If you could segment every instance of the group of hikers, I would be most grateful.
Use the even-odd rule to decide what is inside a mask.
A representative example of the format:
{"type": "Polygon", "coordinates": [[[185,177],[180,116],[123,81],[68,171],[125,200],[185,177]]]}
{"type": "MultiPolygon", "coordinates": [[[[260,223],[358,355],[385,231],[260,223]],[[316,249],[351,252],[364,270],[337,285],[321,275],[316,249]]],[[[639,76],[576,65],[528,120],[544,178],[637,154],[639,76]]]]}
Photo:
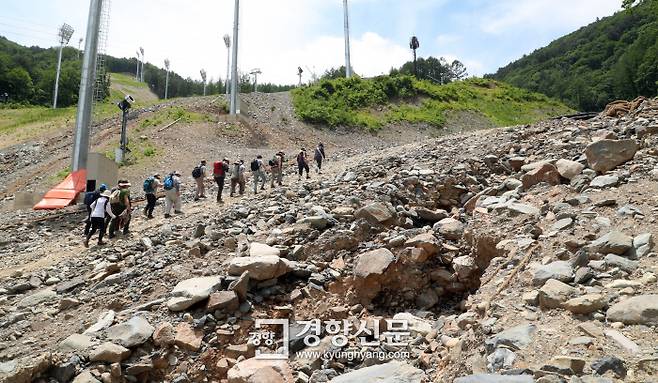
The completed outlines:
{"type": "MultiPolygon", "coordinates": [[[[124,235],[128,235],[132,209],[130,194],[131,184],[126,180],[121,180],[110,191],[104,183],[96,191],[86,192],[84,202],[87,208],[87,217],[84,230],[85,238],[83,244],[87,247],[92,236],[98,231],[98,245],[104,245],[103,239],[106,230],[109,230],[109,239],[114,238],[117,231],[122,231],[124,235]]],[[[148,218],[152,220],[159,188],[164,191],[165,207],[164,218],[171,218],[172,207],[174,214],[182,214],[181,190],[182,178],[180,171],[172,171],[163,178],[159,173],[147,177],[143,184],[143,189],[147,203],[142,213],[148,218]]],[[[217,203],[223,203],[222,197],[227,175],[230,181],[230,197],[234,197],[236,191],[241,196],[245,194],[246,180],[246,169],[244,160],[238,159],[231,164],[228,158],[223,159],[212,164],[212,178],[217,186],[217,203]]],[[[283,186],[283,172],[287,154],[279,150],[266,164],[260,154],[250,162],[250,168],[253,178],[253,194],[265,190],[269,171],[270,187],[274,188],[276,184],[283,186]]],[[[196,185],[194,197],[195,201],[207,198],[205,181],[209,178],[206,160],[202,160],[191,172],[196,185]]],[[[300,181],[306,172],[306,178],[310,179],[310,160],[305,147],[296,155],[297,173],[300,181]]],[[[313,157],[316,164],[316,172],[322,173],[322,164],[326,157],[323,144],[319,143],[315,149],[313,157]]]]}

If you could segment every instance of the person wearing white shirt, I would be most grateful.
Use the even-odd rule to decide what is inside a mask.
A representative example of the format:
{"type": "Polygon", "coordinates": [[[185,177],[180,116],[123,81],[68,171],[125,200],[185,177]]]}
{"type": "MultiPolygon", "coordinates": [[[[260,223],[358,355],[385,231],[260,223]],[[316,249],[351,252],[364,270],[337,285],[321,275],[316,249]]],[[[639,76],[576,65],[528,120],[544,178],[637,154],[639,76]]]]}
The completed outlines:
{"type": "Polygon", "coordinates": [[[116,218],[110,206],[109,199],[111,195],[111,191],[107,190],[100,194],[98,199],[91,204],[90,208],[91,212],[89,218],[91,225],[91,229],[86,236],[83,243],[85,247],[89,247],[89,241],[94,234],[99,230],[99,237],[98,244],[99,246],[105,243],[102,241],[105,230],[105,218],[108,214],[112,219],[116,218]]]}

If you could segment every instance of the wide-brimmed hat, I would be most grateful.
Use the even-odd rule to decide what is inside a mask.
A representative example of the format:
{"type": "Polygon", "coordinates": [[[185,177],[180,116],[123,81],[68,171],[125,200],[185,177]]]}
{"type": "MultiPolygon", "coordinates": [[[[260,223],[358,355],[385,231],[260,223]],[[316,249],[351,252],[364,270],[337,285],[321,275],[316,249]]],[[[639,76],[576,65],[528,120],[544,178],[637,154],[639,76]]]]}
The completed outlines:
{"type": "Polygon", "coordinates": [[[175,171],[172,173],[176,176],[181,176],[181,173],[179,171],[175,171]]]}
{"type": "Polygon", "coordinates": [[[129,181],[125,180],[121,180],[120,182],[119,180],[118,186],[121,187],[131,187],[131,185],[129,181]]]}
{"type": "Polygon", "coordinates": [[[152,176],[155,178],[156,178],[160,179],[161,177],[162,176],[158,173],[157,173],[152,176]]]}
{"type": "Polygon", "coordinates": [[[108,190],[104,190],[106,191],[103,191],[100,195],[104,197],[109,197],[107,198],[111,197],[111,192],[108,190]]]}

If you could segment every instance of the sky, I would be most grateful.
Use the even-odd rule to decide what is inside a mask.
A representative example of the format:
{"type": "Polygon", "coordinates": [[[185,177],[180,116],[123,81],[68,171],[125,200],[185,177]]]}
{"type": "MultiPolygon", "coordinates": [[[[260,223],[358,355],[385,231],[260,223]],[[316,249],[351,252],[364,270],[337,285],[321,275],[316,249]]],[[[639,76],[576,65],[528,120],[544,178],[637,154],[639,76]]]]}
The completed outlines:
{"type": "MultiPolygon", "coordinates": [[[[621,0],[349,0],[350,28],[352,66],[359,75],[368,77],[386,73],[412,59],[408,40],[415,34],[420,42],[419,57],[444,57],[450,61],[458,59],[466,65],[469,75],[479,76],[489,73],[599,18],[612,15],[620,9],[621,0]]],[[[107,53],[119,57],[134,57],[139,47],[144,47],[146,60],[162,68],[166,58],[170,58],[172,70],[186,77],[200,79],[199,71],[204,68],[211,79],[226,78],[227,50],[221,36],[232,33],[234,0],[111,0],[107,53]]],[[[259,83],[297,84],[297,67],[304,68],[303,80],[308,81],[312,73],[322,75],[327,69],[344,65],[343,0],[241,0],[240,5],[239,66],[241,73],[260,68],[259,83]]],[[[85,34],[90,0],[2,0],[0,6],[0,35],[24,45],[47,47],[57,45],[57,30],[62,23],[68,23],[76,30],[69,45],[76,47],[85,34]]]]}

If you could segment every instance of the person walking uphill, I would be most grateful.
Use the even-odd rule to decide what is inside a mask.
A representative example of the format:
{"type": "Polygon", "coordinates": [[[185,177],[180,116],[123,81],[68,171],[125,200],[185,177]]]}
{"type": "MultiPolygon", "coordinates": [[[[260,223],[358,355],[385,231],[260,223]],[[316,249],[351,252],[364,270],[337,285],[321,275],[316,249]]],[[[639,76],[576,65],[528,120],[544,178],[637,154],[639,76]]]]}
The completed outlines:
{"type": "Polygon", "coordinates": [[[143,188],[147,200],[147,204],[143,211],[144,215],[146,215],[148,219],[154,218],[153,213],[156,203],[157,199],[156,194],[158,188],[162,185],[160,181],[161,178],[159,174],[154,175],[149,177],[144,181],[143,188]]]}
{"type": "Polygon", "coordinates": [[[107,184],[101,184],[98,190],[87,192],[85,194],[84,201],[87,211],[87,217],[85,221],[85,227],[84,231],[85,237],[88,233],[92,225],[91,223],[90,216],[92,211],[90,206],[99,198],[101,194],[107,190],[107,184]]]}
{"type": "Polygon", "coordinates": [[[322,172],[322,163],[326,158],[324,147],[322,143],[318,143],[320,144],[315,148],[314,157],[315,162],[316,161],[317,167],[317,171],[320,175],[322,172]]]}
{"type": "Polygon", "coordinates": [[[165,191],[165,218],[171,218],[171,210],[173,206],[175,214],[182,214],[181,207],[181,185],[180,178],[181,174],[177,171],[176,171],[169,174],[164,180],[163,184],[163,188],[165,191]]]}
{"type": "Polygon", "coordinates": [[[109,230],[109,237],[110,239],[114,238],[117,230],[123,230],[123,234],[126,235],[129,233],[129,226],[131,218],[131,213],[130,190],[131,184],[126,180],[119,180],[118,187],[115,191],[113,191],[110,197],[110,206],[115,217],[110,221],[109,230]]]}
{"type": "Polygon", "coordinates": [[[284,152],[280,151],[269,161],[269,165],[271,170],[271,188],[274,188],[275,179],[280,187],[281,185],[282,187],[283,172],[284,152]]]}
{"type": "Polygon", "coordinates": [[[213,177],[218,187],[217,198],[217,203],[223,203],[222,197],[223,189],[224,189],[226,173],[228,173],[229,169],[229,160],[224,157],[223,161],[217,161],[213,163],[213,177]]]}
{"type": "Polygon", "coordinates": [[[94,234],[98,231],[99,233],[98,244],[99,246],[104,244],[103,239],[105,228],[105,218],[107,214],[113,219],[117,218],[112,211],[109,201],[111,196],[111,191],[106,190],[99,194],[101,195],[91,204],[91,212],[89,216],[89,220],[91,223],[91,230],[87,233],[85,233],[85,238],[83,243],[85,247],[89,247],[89,241],[94,234]]]}
{"type": "Polygon", "coordinates": [[[196,183],[195,202],[201,198],[206,198],[205,193],[205,186],[204,182],[206,177],[206,160],[202,160],[199,165],[194,168],[192,172],[192,175],[196,183]]]}
{"type": "Polygon", "coordinates": [[[309,171],[310,172],[306,150],[303,147],[300,152],[297,156],[297,160],[299,176],[300,181],[302,177],[305,170],[306,172],[306,178],[309,179],[310,177],[309,171]]]}
{"type": "Polygon", "coordinates": [[[258,155],[251,163],[251,169],[254,179],[254,194],[258,194],[258,187],[259,179],[261,182],[261,190],[265,190],[265,185],[267,178],[265,172],[265,166],[262,159],[262,155],[258,155]]]}
{"type": "Polygon", "coordinates": [[[245,169],[243,160],[239,160],[232,165],[231,174],[230,197],[234,196],[236,186],[239,186],[239,193],[241,196],[244,194],[245,184],[245,169]]]}

